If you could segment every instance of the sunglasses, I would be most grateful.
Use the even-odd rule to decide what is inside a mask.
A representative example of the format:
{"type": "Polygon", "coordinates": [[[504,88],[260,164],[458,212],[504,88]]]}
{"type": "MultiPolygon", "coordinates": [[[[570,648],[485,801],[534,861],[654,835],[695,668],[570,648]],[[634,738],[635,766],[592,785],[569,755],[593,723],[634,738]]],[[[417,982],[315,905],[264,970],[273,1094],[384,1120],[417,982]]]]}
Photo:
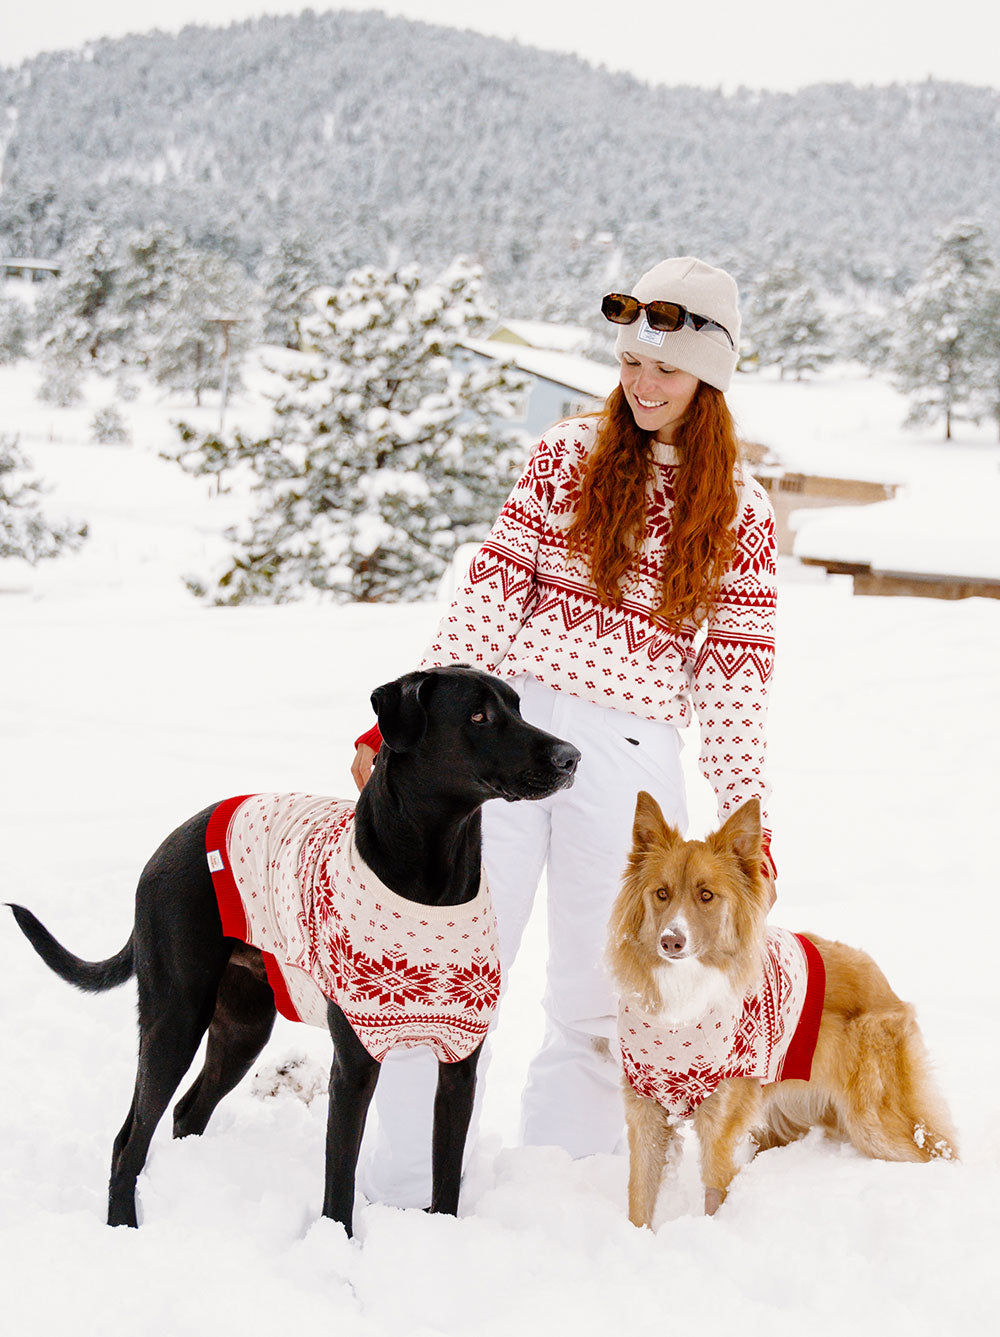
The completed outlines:
{"type": "Polygon", "coordinates": [[[676,332],[686,325],[698,331],[706,327],[718,329],[726,335],[731,347],[735,348],[733,338],[726,328],[710,318],[690,312],[678,303],[660,300],[644,303],[629,294],[611,293],[603,297],[601,306],[602,314],[612,323],[626,325],[633,324],[641,312],[645,312],[646,319],[650,328],[657,331],[676,332]]]}

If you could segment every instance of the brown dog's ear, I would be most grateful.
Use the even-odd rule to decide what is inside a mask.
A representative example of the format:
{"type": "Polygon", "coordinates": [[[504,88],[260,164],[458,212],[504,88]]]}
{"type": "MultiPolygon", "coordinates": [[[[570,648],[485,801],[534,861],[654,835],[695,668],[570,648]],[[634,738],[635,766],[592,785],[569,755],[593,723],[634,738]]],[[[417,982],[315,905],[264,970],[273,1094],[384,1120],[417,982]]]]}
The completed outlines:
{"type": "Polygon", "coordinates": [[[712,848],[732,851],[741,861],[759,866],[762,859],[762,835],[759,799],[753,798],[745,802],[708,841],[712,848]]]}
{"type": "Polygon", "coordinates": [[[656,844],[661,848],[675,843],[681,839],[680,833],[668,825],[656,800],[646,791],[639,791],[637,795],[632,835],[634,851],[644,851],[656,844]]]}
{"type": "Polygon", "coordinates": [[[430,675],[419,670],[376,688],[371,695],[371,703],[378,720],[379,730],[386,745],[392,751],[405,752],[418,744],[425,733],[427,720],[426,705],[430,690],[430,675]]]}

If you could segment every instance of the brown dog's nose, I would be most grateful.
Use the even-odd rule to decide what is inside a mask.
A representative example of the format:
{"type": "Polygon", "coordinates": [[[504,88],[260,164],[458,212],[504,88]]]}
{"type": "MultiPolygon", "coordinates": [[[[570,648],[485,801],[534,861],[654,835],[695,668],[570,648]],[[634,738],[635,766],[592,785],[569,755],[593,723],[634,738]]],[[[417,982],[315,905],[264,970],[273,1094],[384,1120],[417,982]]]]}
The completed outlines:
{"type": "Polygon", "coordinates": [[[675,958],[682,954],[686,945],[686,937],[679,932],[668,930],[661,935],[660,942],[661,950],[665,956],[675,958]]]}

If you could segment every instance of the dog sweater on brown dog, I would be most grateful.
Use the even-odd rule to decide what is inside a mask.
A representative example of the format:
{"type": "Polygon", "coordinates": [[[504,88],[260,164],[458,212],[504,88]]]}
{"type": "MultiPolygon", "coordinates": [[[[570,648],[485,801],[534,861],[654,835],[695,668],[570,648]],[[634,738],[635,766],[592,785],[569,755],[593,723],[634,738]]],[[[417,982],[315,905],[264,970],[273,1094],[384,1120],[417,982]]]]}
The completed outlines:
{"type": "Polygon", "coordinates": [[[783,929],[768,929],[761,982],[733,1009],[710,1009],[698,1020],[672,1027],[655,1015],[630,1006],[623,998],[619,1008],[618,1031],[624,1069],[628,1082],[640,1096],[654,1099],[676,1118],[688,1118],[722,1081],[732,1077],[754,1078],[764,1083],[810,1076],[825,993],[825,967],[816,946],[805,937],[783,929]]]}
{"type": "Polygon", "coordinates": [[[206,834],[206,849],[225,934],[261,949],[278,1010],[290,1019],[327,1027],[327,998],[338,1004],[367,1051],[379,1062],[392,1047],[431,1046],[440,1062],[456,1062],[470,1055],[483,1040],[499,999],[500,981],[496,919],[485,878],[475,899],[462,905],[425,906],[389,890],[359,858],[354,837],[354,803],[302,794],[259,794],[226,800],[213,811],[206,834]]]}

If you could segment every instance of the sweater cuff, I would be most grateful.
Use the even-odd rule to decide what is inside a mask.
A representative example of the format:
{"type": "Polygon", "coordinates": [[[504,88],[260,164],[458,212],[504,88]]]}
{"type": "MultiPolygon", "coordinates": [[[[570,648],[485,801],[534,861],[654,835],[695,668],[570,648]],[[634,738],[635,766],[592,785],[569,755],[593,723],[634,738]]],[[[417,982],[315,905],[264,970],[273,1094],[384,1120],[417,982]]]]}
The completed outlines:
{"type": "Polygon", "coordinates": [[[365,745],[378,752],[383,740],[377,723],[366,732],[361,735],[356,739],[354,744],[356,749],[361,745],[365,745]]]}

